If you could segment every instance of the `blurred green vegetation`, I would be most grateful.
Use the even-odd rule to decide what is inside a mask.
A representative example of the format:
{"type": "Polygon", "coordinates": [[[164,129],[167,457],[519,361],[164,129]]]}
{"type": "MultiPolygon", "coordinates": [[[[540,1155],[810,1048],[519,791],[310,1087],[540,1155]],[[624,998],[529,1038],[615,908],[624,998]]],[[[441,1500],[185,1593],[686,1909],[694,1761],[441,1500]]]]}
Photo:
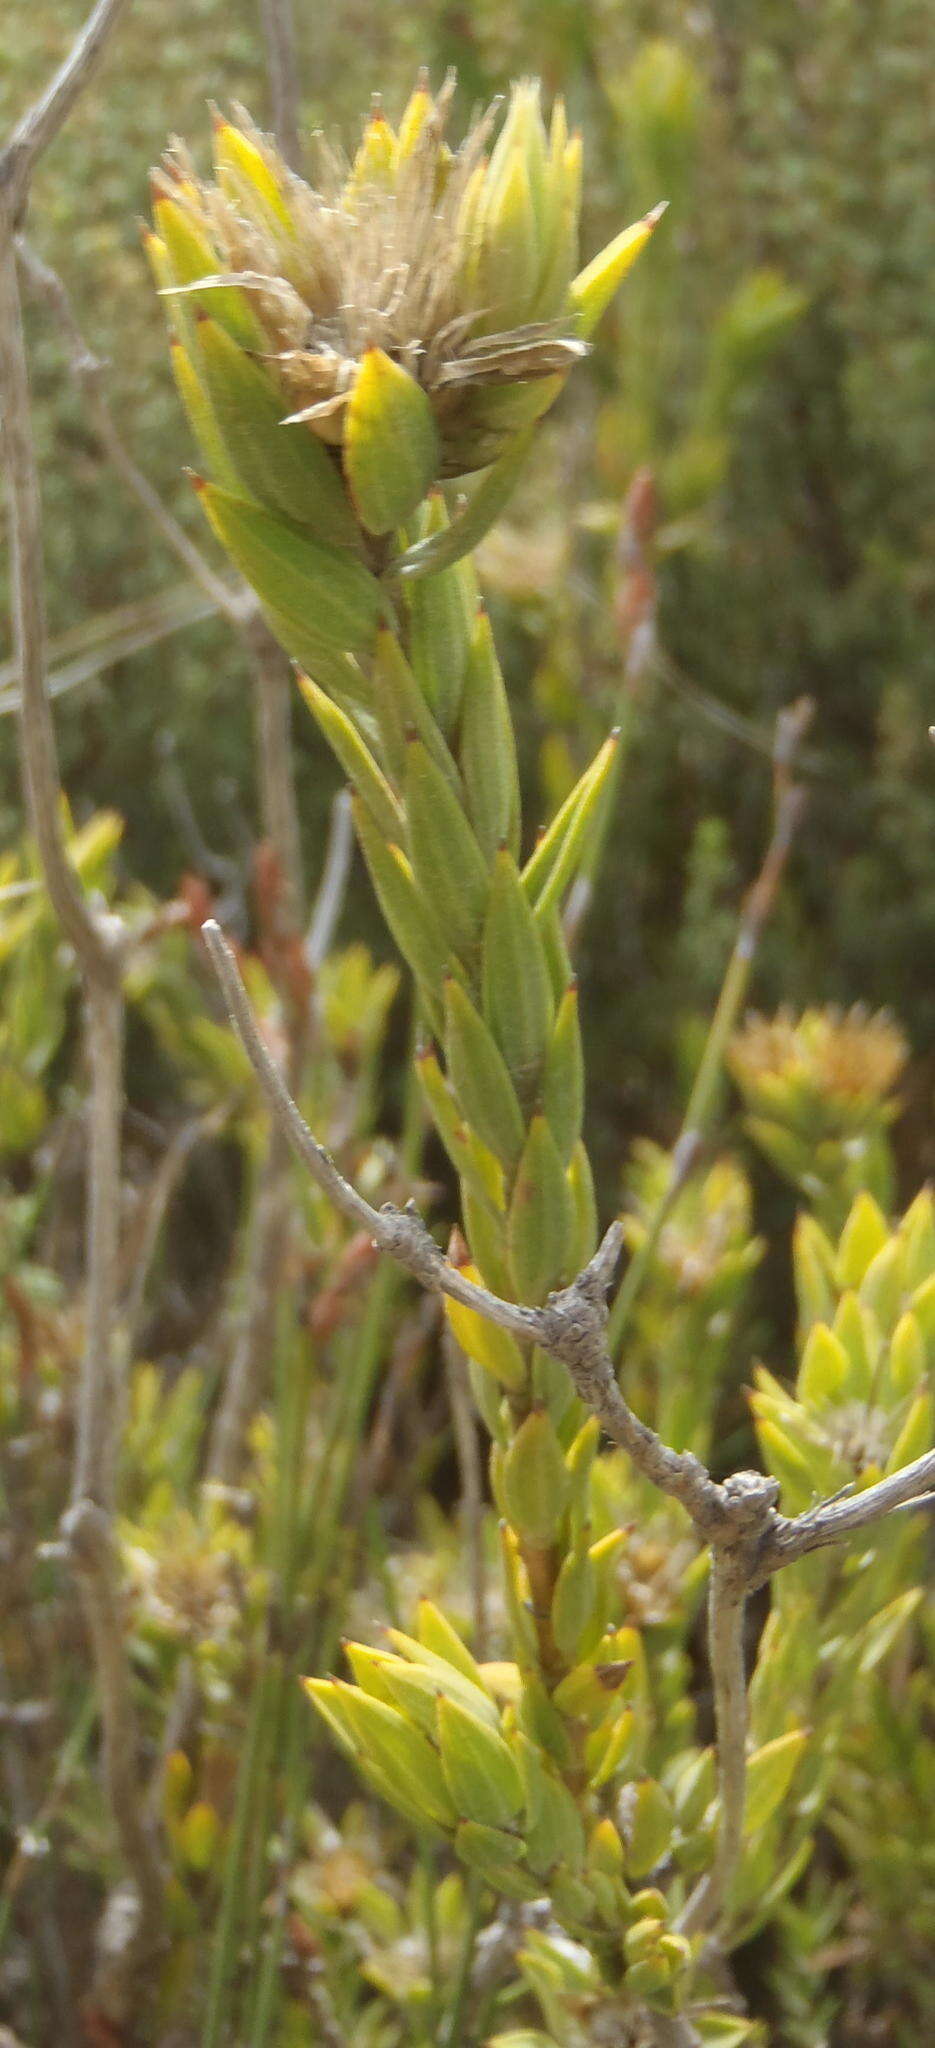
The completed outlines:
{"type": "MultiPolygon", "coordinates": [[[[671,1023],[704,1012],[724,966],[717,919],[754,870],[762,833],[770,726],[779,705],[807,691],[818,705],[810,756],[811,804],[784,910],[767,947],[761,997],[891,1003],[917,1049],[931,1040],[935,998],[918,965],[935,940],[926,728],[932,700],[935,497],[935,249],[927,187],[935,29],[930,8],[910,0],[804,8],[579,4],[500,9],[482,2],[469,10],[436,3],[416,12],[297,7],[306,122],[346,134],[376,85],[396,107],[423,59],[437,76],[455,62],[466,108],[528,69],[565,94],[587,137],[585,249],[661,196],[671,209],[591,365],[564,400],[525,503],[522,548],[491,550],[522,718],[527,788],[552,796],[557,762],[539,755],[544,724],[562,720],[576,762],[613,715],[622,655],[610,608],[617,508],[639,463],[653,466],[658,488],[659,657],[643,688],[636,739],[592,929],[601,937],[583,963],[592,998],[592,1110],[611,1155],[634,1128],[658,1127],[679,1038],[671,1023]],[[572,505],[580,515],[555,575],[554,522],[572,505]]],[[[110,361],[108,392],[133,453],[186,522],[198,525],[181,465],[191,458],[137,244],[134,220],[147,209],[146,174],[170,130],[205,135],[205,100],[240,98],[265,118],[262,47],[252,6],[195,0],[183,10],[139,0],[121,26],[101,79],[41,168],[29,227],[37,248],[66,275],[87,340],[110,361]]],[[[177,632],[62,699],[58,720],[67,780],[80,807],[112,803],[127,817],[126,868],[164,894],[195,856],[181,841],[166,752],[170,743],[208,844],[236,857],[253,820],[251,721],[240,652],[211,621],[177,632]]],[[[29,315],[48,533],[51,630],[178,586],[178,569],[103,466],[43,307],[29,315]]],[[[8,122],[80,18],[80,6],[16,4],[0,114],[8,122]]],[[[310,725],[297,715],[302,808],[312,872],[334,774],[310,725]]],[[[7,719],[0,721],[2,823],[16,811],[7,719]]],[[[353,918],[372,935],[371,906],[361,885],[353,918]]]]}
{"type": "MultiPolygon", "coordinates": [[[[578,0],[371,9],[297,4],[306,123],[348,133],[377,85],[397,109],[419,63],[457,66],[464,109],[535,70],[587,134],[585,251],[663,196],[671,208],[612,322],[545,433],[535,472],[482,561],[515,700],[528,808],[547,815],[625,702],[632,710],[622,792],[580,951],[593,1149],[609,1214],[632,1137],[669,1142],[765,836],[775,713],[804,692],[817,706],[802,765],[810,806],[755,973],[756,1004],[890,1005],[912,1047],[895,1134],[896,1181],[907,1200],[930,1169],[935,898],[929,753],[935,584],[935,252],[928,190],[935,16],[920,0],[822,0],[821,7],[578,0]],[[636,548],[652,644],[634,627],[633,478],[642,471],[651,505],[636,548]]],[[[208,1716],[193,1775],[180,1748],[165,1766],[164,1829],[172,1850],[179,1980],[162,1994],[167,2012],[191,2011],[218,1914],[238,1748],[267,1705],[262,1615],[294,1508],[294,1402],[307,1402],[319,1455],[303,1492],[305,1668],[325,1669],[350,1606],[408,1624],[416,1591],[469,1616],[463,1557],[447,1517],[453,1463],[430,1330],[395,1283],[354,1266],[359,1250],[297,1183],[307,1233],[299,1291],[329,1302],[311,1392],[301,1378],[295,1333],[280,1346],[275,1413],[257,1418],[243,1484],[259,1534],[248,1541],[237,1500],[192,1506],[195,1447],[223,1365],[216,1300],[243,1223],[260,1140],[256,1103],[180,933],[131,992],[128,1200],[149,1165],[147,1118],[206,1120],[158,1251],[133,1387],[124,1469],[125,1552],[133,1567],[136,1670],[151,1757],[164,1742],[163,1709],[194,1645],[208,1716]]],[[[47,1619],[10,1669],[13,1692],[53,1698],[48,1754],[69,1737],[64,1810],[75,1902],[69,1948],[79,1954],[111,1872],[82,1748],[91,1732],[69,1599],[31,1543],[53,1535],[67,1480],[60,1419],[76,1346],[74,998],[49,923],[40,921],[7,976],[2,1109],[17,1139],[3,1212],[3,1422],[24,1445],[8,1495],[22,1533],[11,1555],[16,1616],[37,1602],[47,1619]]],[[[40,168],[28,233],[66,280],[128,446],[180,518],[204,541],[182,466],[192,457],[134,227],[167,132],[207,138],[206,101],[238,99],[269,117],[253,0],[135,0],[91,92],[40,168]]],[[[831,1845],[738,1960],[738,1978],[791,2044],[918,2041],[931,2023],[931,1869],[919,1873],[915,1824],[932,1791],[931,1686],[923,1671],[929,1619],[910,1650],[888,1641],[861,1673],[860,1716],[837,1715],[831,1845]],[[890,1837],[881,1862],[879,1783],[884,1768],[890,1837]]],[[[105,811],[126,821],[100,879],[142,908],[168,896],[208,848],[231,866],[242,926],[255,813],[253,713],[244,661],[227,628],[202,618],[93,673],[56,702],[63,768],[78,830],[105,811]]],[[[286,1711],[291,1748],[283,1890],[290,1906],[287,1997],[274,2039],[304,2043],[334,1994],[348,2038],[381,2048],[416,2039],[427,1977],[452,1970],[469,1914],[459,1879],[445,1876],[431,1923],[432,1857],[415,1869],[387,1816],[306,1808],[308,1721],[286,1711]]],[[[647,1415],[724,1457],[749,1445],[739,1388],[754,1335],[778,1372],[795,1312],[783,1256],[792,1198],[760,1160],[717,1159],[659,1252],[634,1335],[634,1390],[647,1415]],[[704,1366],[685,1400],[686,1359],[704,1366]]],[[[28,309],[54,637],[144,602],[184,610],[179,568],[102,460],[44,307],[28,309]]],[[[375,1191],[399,1186],[380,1111],[402,1096],[404,1022],[381,1044],[394,985],[357,949],[338,955],[320,995],[328,1013],[310,1105],[375,1191]]],[[[620,1576],[683,1722],[697,1641],[676,1533],[609,1466],[607,1524],[641,1520],[620,1576]]],[[[20,112],[83,16],[81,0],[13,0],[0,123],[20,112]]],[[[316,882],[336,772],[299,704],[294,719],[307,877],[316,882]]],[[[639,1244],[666,1162],[647,1142],[628,1166],[631,1246],[639,1244]]],[[[20,838],[11,717],[0,714],[0,845],[20,838]]],[[[361,873],[356,873],[340,936],[389,952],[361,873]]],[[[254,1852],[243,1924],[261,1928],[264,1869],[254,1852]]],[[[863,1184],[865,1162],[841,1155],[833,1200],[863,1184]]],[[[45,2039],[42,1996],[29,1981],[18,2006],[45,2039]]],[[[549,1972],[532,1939],[526,1974],[540,2001],[549,1972]]],[[[810,1777],[794,1814],[796,1842],[809,1820],[810,1777]]],[[[796,1161],[779,1166],[814,1198],[796,1161]]],[[[0,882],[29,878],[26,856],[0,882]]]]}

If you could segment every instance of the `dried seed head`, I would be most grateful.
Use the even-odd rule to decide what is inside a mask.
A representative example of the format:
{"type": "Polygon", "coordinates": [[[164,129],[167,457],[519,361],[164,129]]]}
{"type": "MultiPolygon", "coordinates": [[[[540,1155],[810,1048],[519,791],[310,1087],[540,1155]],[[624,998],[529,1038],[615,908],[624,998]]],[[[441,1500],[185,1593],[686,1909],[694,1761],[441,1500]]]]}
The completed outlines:
{"type": "Polygon", "coordinates": [[[214,112],[214,178],[199,181],[184,145],[174,141],[154,179],[157,226],[169,248],[168,292],[182,321],[186,294],[221,320],[221,307],[241,301],[241,344],[269,366],[283,400],[283,420],[307,424],[321,441],[343,450],[348,413],[365,358],[377,351],[411,378],[432,408],[435,475],[454,477],[494,461],[512,435],[546,409],[571,366],[587,350],[584,334],[651,230],[646,223],[611,247],[606,267],[589,265],[583,296],[575,294],[581,159],[579,138],[569,138],[561,101],[545,129],[537,84],[524,80],[513,88],[496,141],[497,106],[490,108],[455,148],[445,139],[455,82],[451,76],[433,99],[423,73],[395,131],[375,99],[357,154],[349,164],[333,146],[317,137],[315,184],[300,179],[239,106],[228,120],[214,112]]]}

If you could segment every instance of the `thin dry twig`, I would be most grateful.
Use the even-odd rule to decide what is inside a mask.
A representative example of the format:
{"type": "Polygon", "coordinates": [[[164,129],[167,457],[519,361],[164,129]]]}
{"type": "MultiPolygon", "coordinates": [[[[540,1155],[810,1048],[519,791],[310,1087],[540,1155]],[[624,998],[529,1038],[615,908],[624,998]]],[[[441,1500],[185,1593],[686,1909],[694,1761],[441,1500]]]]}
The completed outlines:
{"type": "Polygon", "coordinates": [[[90,909],[67,853],[62,825],[62,801],[53,726],[45,690],[46,634],[40,492],[31,431],[30,396],[12,226],[0,192],[0,391],[3,403],[3,449],[7,479],[12,567],[11,588],[15,655],[21,679],[20,724],[25,790],[29,815],[49,896],[60,922],[84,971],[98,978],[111,977],[119,929],[90,909]]]}
{"type": "Polygon", "coordinates": [[[857,1494],[822,1503],[792,1519],[774,1516],[756,1563],[756,1574],[749,1590],[755,1590],[780,1569],[815,1550],[841,1540],[894,1513],[911,1508],[929,1508],[935,1501],[935,1450],[924,1455],[857,1494]]]}
{"type": "Polygon", "coordinates": [[[260,16],[266,50],[273,128],[279,148],[292,170],[302,173],[302,157],[299,129],[300,92],[294,19],[292,0],[260,0],[260,16]]]}
{"type": "Polygon", "coordinates": [[[127,0],[99,0],[45,91],[21,119],[0,156],[0,192],[15,225],[26,204],[34,168],[65,122],[78,97],[86,87],[127,0]]]}
{"type": "Polygon", "coordinates": [[[305,947],[306,960],[313,974],[317,973],[329,952],[345,899],[350,871],[354,840],[352,807],[349,791],[342,787],[337,793],[332,803],[325,854],[318,891],[313,906],[305,947]]]}
{"type": "Polygon", "coordinates": [[[120,980],[88,974],[84,986],[85,1042],[91,1073],[87,1178],[87,1297],[84,1365],[78,1386],[72,1504],[91,1501],[109,1510],[113,1503],[117,1445],[122,1418],[125,1347],[116,1327],[118,1310],[121,1135],[125,1006],[120,980]]]}
{"type": "Polygon", "coordinates": [[[20,267],[32,291],[50,307],[64,339],[70,373],[82,396],[84,413],[105,456],[185,568],[219,612],[239,630],[256,611],[256,602],[246,585],[231,587],[215,571],[175,518],[130,455],[117,428],[102,388],[107,366],[89,347],[80,329],[65,283],[56,271],[41,258],[22,235],[16,240],[20,267]]]}
{"type": "Polygon", "coordinates": [[[283,937],[298,937],[303,913],[303,886],[300,832],[292,759],[291,726],[293,683],[291,666],[263,619],[258,615],[245,626],[244,635],[251,657],[254,674],[260,812],[264,835],[275,850],[284,891],[278,907],[283,937]]]}

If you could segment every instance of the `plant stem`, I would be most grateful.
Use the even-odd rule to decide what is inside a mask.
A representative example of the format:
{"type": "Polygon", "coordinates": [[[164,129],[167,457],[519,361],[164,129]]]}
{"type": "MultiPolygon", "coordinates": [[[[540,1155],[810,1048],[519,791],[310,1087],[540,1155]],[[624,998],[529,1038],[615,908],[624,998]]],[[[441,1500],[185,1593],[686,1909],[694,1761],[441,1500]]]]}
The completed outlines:
{"type": "Polygon", "coordinates": [[[482,1891],[482,1879],[475,1873],[470,1873],[466,1883],[467,1925],[447,2025],[443,2039],[443,2048],[468,2048],[463,2033],[471,1984],[472,1969],[480,1923],[480,1910],[482,1891]]]}
{"type": "Polygon", "coordinates": [[[271,1698],[272,1669],[265,1657],[252,1694],[246,1738],[238,1781],[234,1818],[225,1864],[223,1887],[218,1913],[208,1988],[206,2016],[201,2048],[219,2048],[230,2011],[230,1988],[237,1961],[240,1892],[248,1847],[248,1833],[254,1802],[257,1771],[271,1698]]]}

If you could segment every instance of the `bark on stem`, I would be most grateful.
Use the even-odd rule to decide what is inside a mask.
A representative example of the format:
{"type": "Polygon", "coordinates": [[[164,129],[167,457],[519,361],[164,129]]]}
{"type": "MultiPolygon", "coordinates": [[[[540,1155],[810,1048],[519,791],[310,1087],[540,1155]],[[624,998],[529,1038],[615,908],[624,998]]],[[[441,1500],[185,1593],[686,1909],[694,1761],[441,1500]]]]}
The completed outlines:
{"type": "Polygon", "coordinates": [[[87,1291],[84,1359],[78,1393],[72,1503],[91,1501],[110,1511],[113,1507],[116,1459],[124,1401],[124,1348],[117,1328],[120,1203],[121,1128],[123,1095],[124,999],[119,979],[111,974],[87,977],[84,994],[85,1048],[90,1071],[89,1130],[86,1206],[86,1257],[87,1291]]]}

